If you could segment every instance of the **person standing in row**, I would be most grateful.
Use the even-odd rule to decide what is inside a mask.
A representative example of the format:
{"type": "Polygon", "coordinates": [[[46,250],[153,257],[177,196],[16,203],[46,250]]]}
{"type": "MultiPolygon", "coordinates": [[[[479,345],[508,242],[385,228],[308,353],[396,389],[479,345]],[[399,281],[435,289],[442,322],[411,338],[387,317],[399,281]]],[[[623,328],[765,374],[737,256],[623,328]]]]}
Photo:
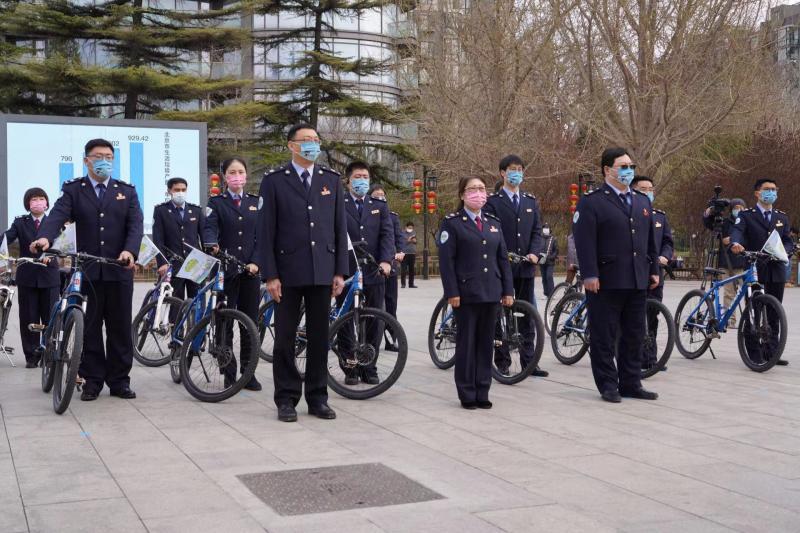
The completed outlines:
{"type": "Polygon", "coordinates": [[[605,182],[603,186],[583,196],[573,217],[573,233],[586,295],[590,336],[590,357],[595,382],[603,400],[618,404],[622,397],[655,400],[659,395],[641,388],[641,361],[644,336],[647,290],[656,288],[660,283],[651,203],[645,195],[629,189],[634,177],[635,166],[624,148],[607,148],[601,156],[601,167],[605,182]],[[622,333],[617,344],[617,331],[622,333]]]}
{"type": "Polygon", "coordinates": [[[559,252],[557,239],[551,230],[549,224],[545,223],[542,228],[542,233],[544,241],[544,251],[538,264],[540,270],[544,295],[548,298],[552,293],[554,288],[553,275],[553,269],[559,252]]]}
{"type": "Polygon", "coordinates": [[[133,346],[130,328],[132,317],[133,277],[135,262],[143,235],[143,216],[135,186],[111,177],[115,155],[112,143],[104,139],[93,139],[85,145],[83,162],[88,172],[87,176],[67,181],[62,185],[62,193],[40,228],[39,238],[31,244],[31,251],[47,250],[68,220],[75,221],[78,251],[106,258],[114,258],[127,263],[127,267],[93,263],[85,266],[83,287],[87,298],[87,311],[84,335],[84,344],[79,373],[85,381],[81,396],[83,402],[97,399],[105,383],[109,387],[111,395],[125,399],[137,398],[130,386],[130,374],[133,358],[133,346]],[[103,330],[105,326],[106,342],[103,346],[103,330]]]}
{"type": "MultiPolygon", "coordinates": [[[[385,309],[392,317],[397,318],[398,293],[398,275],[404,256],[402,252],[402,244],[403,238],[400,226],[399,214],[391,210],[389,213],[393,224],[395,253],[391,266],[390,275],[386,278],[385,293],[385,309]]],[[[386,193],[382,186],[378,184],[373,184],[370,188],[370,195],[373,199],[386,201],[386,193]]],[[[386,351],[396,352],[399,350],[392,340],[387,338],[385,346],[386,351]]]]}
{"type": "Polygon", "coordinates": [[[405,230],[403,234],[403,242],[401,250],[404,255],[401,265],[401,287],[406,289],[406,276],[408,276],[408,288],[418,288],[414,283],[417,237],[413,221],[406,221],[405,230]]]}
{"type": "MultiPolygon", "coordinates": [[[[226,184],[226,192],[210,198],[206,210],[206,220],[202,231],[204,246],[216,253],[221,249],[246,264],[246,272],[239,274],[234,265],[229,266],[225,273],[224,290],[228,307],[240,310],[257,324],[260,289],[260,284],[258,276],[259,269],[256,259],[256,226],[259,200],[257,196],[244,192],[247,179],[247,167],[243,158],[233,157],[222,162],[221,168],[226,184]]],[[[242,373],[249,363],[248,355],[250,348],[247,336],[242,335],[242,354],[240,362],[242,373]]],[[[253,391],[259,391],[263,388],[254,375],[244,388],[253,391]]],[[[236,369],[226,369],[226,379],[234,382],[236,369]]]]}
{"type": "Polygon", "coordinates": [[[275,390],[274,397],[280,421],[289,422],[297,421],[296,406],[301,397],[303,382],[295,363],[295,338],[300,319],[301,305],[305,304],[306,327],[308,333],[306,354],[305,395],[309,413],[323,419],[335,419],[336,413],[328,406],[327,370],[330,299],[340,295],[344,287],[344,277],[348,271],[347,217],[344,204],[345,196],[339,174],[315,163],[321,151],[320,138],[312,125],[298,123],[287,132],[288,148],[292,154],[291,162],[265,175],[261,184],[257,228],[259,263],[271,297],[276,301],[273,373],[275,390]]]}
{"type": "MultiPolygon", "coordinates": [[[[39,355],[37,349],[40,345],[38,333],[32,332],[28,329],[29,324],[35,323],[48,324],[51,310],[59,295],[58,290],[60,280],[58,260],[50,260],[46,267],[27,263],[20,264],[16,272],[15,281],[18,289],[20,334],[23,351],[26,361],[26,368],[36,368],[39,363],[39,355]]],[[[34,187],[25,192],[23,202],[28,214],[17,216],[5,235],[8,246],[19,239],[20,256],[32,258],[40,255],[31,251],[30,244],[37,239],[41,226],[47,218],[46,212],[49,207],[49,199],[47,194],[42,188],[34,187]]]]}
{"type": "MultiPolygon", "coordinates": [[[[507,250],[526,257],[529,262],[516,264],[512,268],[515,298],[528,302],[536,308],[534,288],[535,267],[544,252],[544,241],[542,237],[542,225],[539,205],[534,195],[519,191],[524,175],[524,161],[517,155],[508,155],[500,161],[499,168],[503,181],[502,187],[489,197],[485,208],[486,212],[498,218],[501,222],[507,250]]],[[[497,349],[495,364],[501,373],[507,373],[511,364],[510,355],[503,349],[497,349]]],[[[533,354],[533,346],[521,350],[522,365],[526,366],[533,354]]],[[[550,374],[537,366],[530,375],[538,377],[546,377],[550,374]]],[[[529,324],[525,322],[520,331],[525,334],[529,324]]]]}
{"type": "Polygon", "coordinates": [[[460,202],[458,211],[446,216],[441,225],[439,235],[439,257],[441,278],[445,297],[454,311],[457,324],[454,376],[459,399],[463,408],[471,410],[476,408],[489,409],[492,405],[488,395],[492,380],[491,369],[494,346],[494,327],[486,327],[497,322],[498,304],[510,307],[513,303],[513,280],[508,254],[499,219],[483,210],[487,197],[485,180],[476,177],[460,179],[458,186],[460,202]]]}
{"type": "MultiPolygon", "coordinates": [[[[157,248],[163,252],[168,250],[185,258],[191,251],[189,247],[202,250],[202,232],[205,225],[205,216],[200,206],[186,202],[187,186],[187,181],[179,176],[167,180],[167,191],[171,199],[158,205],[154,209],[152,234],[153,242],[157,248]]],[[[192,298],[197,294],[198,285],[192,281],[173,275],[170,282],[173,289],[173,296],[180,299],[192,298]]],[[[164,277],[171,263],[174,275],[178,273],[182,263],[181,259],[173,258],[169,262],[163,257],[157,254],[158,275],[164,277]]],[[[173,309],[174,314],[179,310],[173,309]]]]}

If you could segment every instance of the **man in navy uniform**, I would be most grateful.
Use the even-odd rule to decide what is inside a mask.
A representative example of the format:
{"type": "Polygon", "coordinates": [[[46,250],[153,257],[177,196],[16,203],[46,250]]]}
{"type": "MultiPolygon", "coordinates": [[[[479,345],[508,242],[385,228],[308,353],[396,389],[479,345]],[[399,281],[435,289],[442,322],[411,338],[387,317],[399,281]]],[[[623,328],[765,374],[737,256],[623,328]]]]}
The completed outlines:
{"type": "MultiPolygon", "coordinates": [[[[179,176],[167,180],[167,189],[171,199],[156,206],[153,215],[153,242],[161,252],[168,256],[170,251],[185,258],[190,252],[190,246],[196,249],[202,249],[201,238],[201,232],[205,222],[203,210],[199,206],[186,202],[187,186],[187,181],[179,176]]],[[[197,294],[198,285],[191,281],[173,276],[171,282],[173,289],[173,296],[182,299],[187,297],[192,298],[197,294]]],[[[159,276],[163,276],[171,264],[159,254],[157,260],[159,276]]],[[[177,274],[182,263],[180,259],[173,259],[171,263],[173,268],[173,274],[177,274]]]]}
{"type": "MultiPolygon", "coordinates": [[[[398,212],[390,211],[389,213],[392,221],[394,232],[394,240],[395,252],[394,259],[391,263],[391,270],[389,275],[386,279],[385,292],[385,309],[392,317],[397,318],[398,288],[400,266],[405,256],[402,250],[404,239],[402,233],[399,216],[398,212]]],[[[370,188],[370,196],[374,199],[386,201],[386,192],[380,184],[372,184],[370,188]]],[[[385,347],[387,351],[398,352],[398,347],[387,337],[385,347]]]]}
{"type": "Polygon", "coordinates": [[[634,177],[635,166],[624,148],[609,148],[604,151],[601,158],[601,167],[605,182],[603,186],[583,196],[573,217],[573,231],[578,258],[586,292],[590,338],[590,356],[595,383],[604,401],[619,403],[623,397],[656,400],[658,395],[642,388],[640,380],[642,349],[644,337],[647,290],[656,288],[660,282],[651,202],[645,195],[629,189],[634,177]],[[613,363],[616,351],[617,366],[613,363]],[[617,332],[621,333],[616,344],[617,332]]]}
{"type": "MultiPolygon", "coordinates": [[[[484,210],[499,219],[508,251],[527,257],[530,262],[514,264],[512,268],[515,295],[517,299],[529,302],[536,308],[534,289],[535,266],[544,253],[545,242],[542,235],[542,221],[538,202],[534,195],[519,191],[524,175],[524,162],[519,156],[511,154],[504,157],[499,164],[499,170],[503,181],[498,183],[497,191],[489,197],[484,210]]],[[[497,349],[495,356],[495,364],[500,372],[507,372],[511,362],[510,357],[503,349],[497,349]]],[[[533,376],[546,377],[550,374],[537,366],[532,373],[533,376]]],[[[522,357],[530,358],[532,354],[532,347],[521,353],[522,357]]]]}
{"type": "Polygon", "coordinates": [[[310,124],[298,124],[289,129],[287,138],[292,157],[291,163],[266,174],[261,184],[257,228],[258,258],[261,272],[271,296],[277,303],[275,318],[275,342],[273,367],[275,396],[279,420],[289,422],[297,421],[296,406],[301,397],[303,381],[296,367],[294,348],[301,307],[304,301],[308,337],[305,379],[305,397],[311,414],[328,420],[337,417],[327,402],[327,366],[330,298],[341,294],[348,269],[347,218],[344,205],[345,194],[338,173],[314,163],[321,151],[319,135],[310,124]]]}
{"type": "Polygon", "coordinates": [[[143,215],[135,188],[130,184],[111,178],[114,156],[114,147],[108,140],[94,139],[86,143],[84,162],[89,175],[65,182],[62,187],[62,193],[40,230],[41,237],[31,244],[31,249],[46,250],[58,235],[65,222],[72,220],[76,226],[77,251],[127,262],[127,267],[112,265],[88,264],[85,269],[84,286],[88,301],[83,353],[79,373],[85,379],[81,400],[91,401],[97,398],[105,383],[109,387],[111,395],[131,400],[137,396],[130,387],[130,372],[132,365],[132,337],[130,332],[135,261],[143,235],[143,215]],[[105,324],[106,343],[104,348],[102,332],[105,324]]]}
{"type": "MultiPolygon", "coordinates": [[[[658,287],[648,290],[648,298],[653,298],[661,302],[663,301],[664,274],[663,268],[667,266],[673,255],[674,243],[671,230],[666,213],[661,210],[653,208],[652,212],[655,244],[657,250],[660,280],[658,287]]],[[[654,186],[653,181],[649,176],[635,176],[632,186],[633,189],[646,195],[652,204],[654,200],[654,186]]],[[[655,343],[649,343],[649,353],[643,353],[643,368],[648,368],[655,364],[657,356],[655,343]]],[[[658,326],[657,313],[650,313],[648,317],[648,330],[652,336],[656,335],[658,326]]]]}
{"type": "MultiPolygon", "coordinates": [[[[345,194],[344,202],[347,215],[347,231],[352,242],[366,241],[364,250],[372,255],[379,264],[379,268],[373,265],[362,265],[365,306],[381,309],[384,307],[385,290],[385,281],[391,270],[391,263],[395,254],[395,233],[388,207],[385,200],[374,199],[367,195],[370,185],[369,165],[361,161],[352,161],[346,168],[345,173],[349,194],[345,194]]],[[[344,380],[347,385],[356,385],[359,378],[368,384],[375,385],[379,383],[376,367],[372,365],[364,370],[364,375],[359,376],[354,372],[348,372],[344,380]]],[[[369,328],[367,335],[374,348],[378,350],[383,333],[380,329],[378,321],[373,321],[369,328]]],[[[349,271],[351,275],[355,273],[357,267],[354,254],[350,254],[349,271]]],[[[348,342],[345,334],[343,341],[348,342]]]]}
{"type": "MultiPolygon", "coordinates": [[[[789,218],[785,212],[772,208],[778,197],[778,188],[776,182],[771,179],[764,178],[756,181],[754,187],[754,195],[757,202],[756,207],[741,211],[735,221],[730,233],[731,251],[735,254],[739,254],[745,251],[760,251],[773,231],[777,231],[788,254],[792,254],[794,246],[790,234],[790,223],[789,218]]],[[[758,278],[766,293],[772,295],[782,302],[787,277],[785,264],[778,261],[766,261],[758,263],[758,278]]],[[[783,366],[788,365],[788,361],[781,359],[776,364],[783,366]]]]}
{"type": "MultiPolygon", "coordinates": [[[[36,323],[48,324],[53,305],[58,298],[58,289],[60,282],[58,260],[50,260],[47,267],[26,263],[20,264],[14,277],[18,288],[20,333],[23,351],[26,359],[26,368],[36,368],[39,362],[39,334],[28,330],[29,324],[36,323]]],[[[5,233],[8,245],[19,239],[20,257],[38,257],[39,253],[33,253],[30,249],[30,245],[38,236],[41,226],[47,218],[46,212],[49,207],[49,199],[47,194],[42,188],[34,187],[25,192],[23,200],[25,208],[30,214],[17,216],[9,229],[5,233]]]]}

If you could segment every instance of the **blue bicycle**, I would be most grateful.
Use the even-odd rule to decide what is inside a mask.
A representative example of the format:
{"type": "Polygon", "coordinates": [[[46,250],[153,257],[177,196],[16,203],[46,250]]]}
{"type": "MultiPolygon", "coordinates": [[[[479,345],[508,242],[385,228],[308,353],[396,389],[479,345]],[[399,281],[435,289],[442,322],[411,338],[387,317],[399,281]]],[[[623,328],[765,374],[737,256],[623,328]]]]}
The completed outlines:
{"type": "MultiPolygon", "coordinates": [[[[259,310],[257,325],[258,325],[260,341],[260,358],[272,364],[275,338],[275,311],[276,303],[271,297],[268,291],[262,285],[261,292],[261,303],[259,310]]],[[[298,328],[298,334],[295,345],[295,351],[298,369],[302,375],[305,370],[305,357],[304,353],[306,344],[305,336],[304,311],[304,307],[301,303],[300,324],[298,328]]]]}
{"type": "Polygon", "coordinates": [[[170,345],[170,369],[173,381],[180,382],[193,397],[205,402],[217,402],[225,400],[238,393],[253,378],[258,362],[258,331],[254,322],[244,313],[236,309],[228,308],[224,290],[225,271],[230,266],[236,267],[237,275],[247,276],[244,263],[221,249],[216,255],[219,260],[213,268],[208,281],[198,292],[194,298],[185,300],[175,320],[170,345]]]}
{"type": "MultiPolygon", "coordinates": [[[[742,252],[749,266],[742,274],[722,279],[718,279],[726,275],[726,271],[710,267],[704,267],[705,278],[700,289],[691,290],[681,300],[675,313],[675,321],[678,332],[678,349],[687,359],[697,359],[709,348],[711,341],[727,331],[729,322],[738,308],[743,307],[737,335],[739,353],[745,365],[753,371],[763,372],[772,368],[780,358],[785,347],[787,335],[787,319],[781,303],[774,297],[765,293],[758,280],[757,265],[759,261],[775,261],[774,257],[764,252],[742,252]],[[728,284],[738,285],[736,296],[727,310],[722,302],[720,292],[728,284]],[[709,278],[711,282],[710,288],[705,289],[709,278]]],[[[711,349],[712,357],[716,357],[711,349]]]]}

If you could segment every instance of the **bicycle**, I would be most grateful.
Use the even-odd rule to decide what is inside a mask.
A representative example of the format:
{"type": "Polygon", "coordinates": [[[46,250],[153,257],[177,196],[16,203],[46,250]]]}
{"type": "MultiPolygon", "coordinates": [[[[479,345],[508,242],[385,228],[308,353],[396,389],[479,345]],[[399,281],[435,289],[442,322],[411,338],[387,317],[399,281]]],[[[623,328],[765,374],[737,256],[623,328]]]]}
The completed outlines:
{"type": "Polygon", "coordinates": [[[5,335],[7,331],[9,319],[13,303],[13,298],[16,292],[16,288],[15,273],[10,269],[11,265],[19,266],[27,263],[36,264],[44,266],[39,260],[25,257],[19,258],[4,257],[10,268],[0,274],[0,352],[5,355],[12,367],[17,367],[12,358],[14,351],[13,347],[5,345],[5,335]]]}
{"type": "Polygon", "coordinates": [[[149,367],[158,367],[167,364],[170,360],[170,351],[169,344],[171,340],[174,321],[184,302],[180,298],[174,297],[171,282],[173,274],[172,260],[183,260],[183,258],[171,252],[167,251],[170,256],[167,271],[155,281],[154,286],[146,293],[139,311],[132,321],[133,348],[133,356],[140,363],[149,367]]]}
{"type": "MultiPolygon", "coordinates": [[[[276,302],[271,297],[268,291],[262,287],[260,297],[262,302],[259,308],[258,319],[257,323],[259,332],[260,342],[260,358],[272,364],[275,338],[274,319],[276,302]]],[[[303,375],[305,370],[305,360],[304,353],[306,344],[304,335],[300,336],[300,330],[304,329],[304,304],[301,304],[301,308],[300,315],[301,319],[298,334],[295,345],[295,353],[297,360],[298,369],[303,375]]]]}
{"type": "Polygon", "coordinates": [[[173,381],[180,382],[193,397],[204,402],[218,402],[226,400],[239,392],[253,378],[258,362],[258,331],[254,322],[242,311],[226,307],[227,301],[224,292],[225,272],[228,266],[235,266],[238,275],[245,275],[245,264],[223,250],[216,253],[218,259],[209,276],[209,280],[198,292],[194,298],[185,300],[177,316],[172,332],[170,367],[173,381]],[[241,374],[236,378],[237,370],[241,374]]]}
{"type": "Polygon", "coordinates": [[[29,331],[40,333],[40,346],[36,349],[40,354],[42,372],[41,383],[43,392],[48,393],[52,390],[54,411],[58,414],[63,414],[69,406],[76,384],[83,351],[85,318],[88,300],[86,295],[82,293],[83,283],[92,283],[84,278],[83,270],[87,263],[96,263],[121,266],[127,266],[128,262],[93,255],[81,252],[69,253],[51,249],[43,253],[43,257],[64,259],[69,258],[72,262],[70,280],[62,291],[61,298],[54,304],[47,324],[28,324],[29,331]]]}
{"type": "MultiPolygon", "coordinates": [[[[588,310],[586,304],[586,294],[579,292],[573,292],[564,296],[554,310],[551,328],[551,346],[555,356],[562,364],[572,365],[581,360],[589,348],[588,310]]],[[[646,303],[645,324],[645,334],[643,344],[643,359],[641,373],[641,379],[649,378],[665,368],[674,347],[676,333],[672,315],[664,304],[653,298],[648,298],[646,303]],[[651,321],[655,321],[655,327],[652,327],[651,321]]]]}
{"type": "MultiPolygon", "coordinates": [[[[528,377],[538,364],[543,351],[544,339],[544,328],[541,317],[531,304],[522,300],[515,300],[511,307],[499,309],[495,329],[495,353],[493,358],[492,375],[495,380],[504,384],[516,384],[528,377]],[[498,361],[502,361],[507,364],[498,365],[498,361]]],[[[428,343],[429,353],[434,364],[441,369],[451,368],[455,363],[455,342],[457,330],[455,313],[445,297],[436,304],[429,324],[428,343]]],[[[509,260],[514,263],[525,262],[527,258],[509,252],[509,260]]]]}
{"type": "Polygon", "coordinates": [[[582,293],[583,289],[583,283],[580,275],[580,271],[577,271],[572,283],[565,281],[556,285],[547,300],[545,306],[544,316],[545,318],[544,323],[547,334],[551,335],[551,326],[554,311],[557,306],[568,294],[577,293],[582,293]]]}
{"type": "Polygon", "coordinates": [[[764,372],[772,368],[780,358],[785,347],[787,334],[787,319],[781,303],[773,296],[766,294],[758,281],[757,262],[761,260],[777,260],[766,252],[742,252],[749,266],[744,272],[718,281],[719,277],[727,274],[724,270],[706,266],[704,270],[704,279],[700,289],[694,289],[683,296],[676,310],[675,323],[679,331],[677,346],[682,355],[689,359],[697,359],[708,349],[716,360],[716,356],[710,347],[711,341],[727,331],[729,321],[744,300],[737,336],[737,343],[740,356],[747,367],[755,372],[764,372]],[[721,301],[720,289],[731,283],[737,285],[741,282],[730,308],[726,309],[721,301]],[[705,288],[709,279],[711,283],[709,290],[705,288]],[[765,358],[765,349],[769,356],[765,358]]]}

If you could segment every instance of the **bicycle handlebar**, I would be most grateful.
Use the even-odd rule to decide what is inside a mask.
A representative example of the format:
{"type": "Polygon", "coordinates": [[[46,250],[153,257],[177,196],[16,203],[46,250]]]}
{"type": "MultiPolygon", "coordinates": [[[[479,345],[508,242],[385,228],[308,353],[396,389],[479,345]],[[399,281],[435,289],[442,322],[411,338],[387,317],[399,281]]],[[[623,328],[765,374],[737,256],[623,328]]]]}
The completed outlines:
{"type": "Polygon", "coordinates": [[[514,264],[527,263],[531,263],[530,259],[526,256],[519,255],[513,252],[508,252],[509,261],[514,264]]]}
{"type": "Polygon", "coordinates": [[[365,249],[368,243],[363,240],[359,241],[351,242],[352,247],[357,259],[357,262],[364,265],[370,265],[376,267],[381,276],[388,277],[380,267],[380,265],[373,255],[365,249]]]}
{"type": "Polygon", "coordinates": [[[129,261],[97,256],[83,252],[71,253],[73,252],[65,252],[51,248],[42,254],[42,258],[46,256],[61,258],[70,258],[78,260],[80,262],[89,261],[116,266],[127,267],[129,266],[129,261]]]}

